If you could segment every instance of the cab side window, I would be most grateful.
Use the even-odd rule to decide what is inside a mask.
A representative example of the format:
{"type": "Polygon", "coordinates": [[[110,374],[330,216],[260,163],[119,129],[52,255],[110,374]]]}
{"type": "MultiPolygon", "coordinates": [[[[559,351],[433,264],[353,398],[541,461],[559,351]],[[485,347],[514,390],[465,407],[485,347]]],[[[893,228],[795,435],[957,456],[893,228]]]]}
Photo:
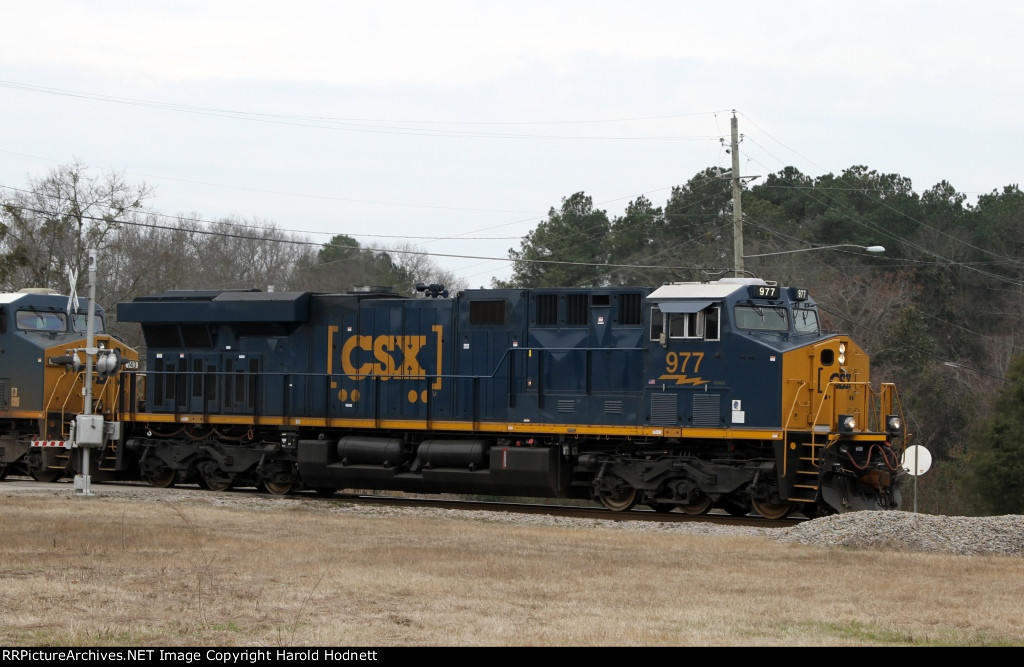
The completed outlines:
{"type": "Polygon", "coordinates": [[[697,338],[707,340],[720,340],[719,321],[719,307],[716,305],[707,307],[697,312],[668,313],[669,337],[674,339],[687,338],[697,338]]]}
{"type": "Polygon", "coordinates": [[[704,318],[704,330],[703,335],[705,340],[720,340],[719,315],[720,311],[718,306],[710,306],[700,313],[704,318]]]}
{"type": "Polygon", "coordinates": [[[664,315],[658,306],[653,306],[651,309],[650,324],[650,340],[655,341],[659,341],[664,330],[664,315]]]}

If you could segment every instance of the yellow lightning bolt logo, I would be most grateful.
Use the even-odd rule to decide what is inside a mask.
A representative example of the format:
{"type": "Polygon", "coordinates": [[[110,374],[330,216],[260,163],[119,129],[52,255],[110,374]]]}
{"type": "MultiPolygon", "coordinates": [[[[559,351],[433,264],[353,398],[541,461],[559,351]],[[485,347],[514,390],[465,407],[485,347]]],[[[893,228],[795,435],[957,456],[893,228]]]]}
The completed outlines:
{"type": "Polygon", "coordinates": [[[677,385],[691,385],[698,386],[709,382],[699,377],[689,377],[685,374],[663,374],[657,379],[665,381],[673,381],[677,385]]]}

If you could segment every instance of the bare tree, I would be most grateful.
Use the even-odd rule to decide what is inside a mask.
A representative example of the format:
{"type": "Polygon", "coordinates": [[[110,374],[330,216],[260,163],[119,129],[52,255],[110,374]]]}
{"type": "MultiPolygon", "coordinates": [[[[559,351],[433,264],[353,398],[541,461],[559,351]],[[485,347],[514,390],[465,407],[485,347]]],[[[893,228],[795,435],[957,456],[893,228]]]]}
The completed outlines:
{"type": "Polygon", "coordinates": [[[413,284],[403,285],[400,291],[404,293],[414,293],[416,283],[433,284],[439,284],[444,286],[451,295],[469,287],[468,281],[457,276],[454,272],[442,268],[427,254],[417,249],[413,244],[407,242],[395,246],[392,251],[396,263],[409,278],[413,284]]]}
{"type": "Polygon", "coordinates": [[[134,219],[153,190],[144,184],[129,184],[121,174],[112,172],[92,177],[84,164],[76,162],[56,168],[44,177],[30,182],[27,190],[18,191],[3,201],[0,225],[0,249],[5,254],[0,261],[0,278],[9,290],[28,286],[54,288],[65,292],[69,287],[65,273],[70,269],[77,275],[76,288],[82,289],[87,282],[88,253],[90,249],[102,249],[115,238],[117,230],[127,221],[134,219]]]}

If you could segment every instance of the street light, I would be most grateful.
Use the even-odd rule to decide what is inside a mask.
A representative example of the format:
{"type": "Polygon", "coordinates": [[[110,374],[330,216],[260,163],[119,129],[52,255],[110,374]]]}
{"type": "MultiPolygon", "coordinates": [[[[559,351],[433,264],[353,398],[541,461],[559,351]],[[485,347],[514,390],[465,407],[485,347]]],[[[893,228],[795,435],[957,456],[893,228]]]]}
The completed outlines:
{"type": "Polygon", "coordinates": [[[863,246],[852,244],[836,244],[838,245],[818,246],[768,253],[749,255],[743,255],[743,258],[761,257],[810,251],[819,250],[841,248],[857,248],[872,253],[881,253],[885,252],[885,248],[879,245],[867,246],[863,246]]]}

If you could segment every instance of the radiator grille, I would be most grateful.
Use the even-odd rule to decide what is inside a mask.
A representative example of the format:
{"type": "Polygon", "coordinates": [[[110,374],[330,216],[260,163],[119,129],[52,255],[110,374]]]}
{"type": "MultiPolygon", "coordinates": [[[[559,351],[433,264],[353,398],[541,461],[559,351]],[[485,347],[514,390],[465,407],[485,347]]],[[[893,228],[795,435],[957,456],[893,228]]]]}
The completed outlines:
{"type": "Polygon", "coordinates": [[[677,394],[673,393],[656,393],[651,395],[651,414],[650,421],[653,424],[668,425],[675,425],[678,419],[677,400],[677,394]]]}
{"type": "Polygon", "coordinates": [[[706,394],[693,395],[693,426],[698,427],[716,427],[721,426],[721,399],[720,395],[706,394]]]}
{"type": "Polygon", "coordinates": [[[604,412],[607,414],[621,414],[623,409],[623,402],[620,400],[615,400],[613,401],[605,401],[604,406],[604,412]]]}

